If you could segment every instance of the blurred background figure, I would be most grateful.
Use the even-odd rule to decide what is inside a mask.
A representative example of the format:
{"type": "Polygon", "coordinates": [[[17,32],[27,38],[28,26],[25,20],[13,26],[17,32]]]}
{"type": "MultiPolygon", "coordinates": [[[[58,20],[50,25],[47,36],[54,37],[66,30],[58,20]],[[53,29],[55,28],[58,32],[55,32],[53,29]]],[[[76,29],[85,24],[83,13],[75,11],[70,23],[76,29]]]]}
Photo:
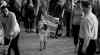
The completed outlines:
{"type": "Polygon", "coordinates": [[[71,22],[72,16],[71,18],[72,14],[72,0],[67,0],[64,7],[65,7],[64,13],[63,16],[64,20],[64,24],[66,28],[66,36],[69,37],[70,37],[71,31],[71,22]]]}
{"type": "Polygon", "coordinates": [[[75,6],[73,9],[72,22],[72,34],[74,38],[75,51],[75,53],[78,49],[78,44],[79,40],[78,42],[79,38],[79,35],[80,23],[82,16],[83,16],[81,8],[81,1],[77,1],[77,3],[76,1],[74,6],[75,6]]]}
{"type": "Polygon", "coordinates": [[[34,14],[34,5],[32,0],[27,0],[25,5],[24,6],[23,10],[24,8],[24,16],[23,21],[24,19],[24,25],[26,29],[26,32],[31,32],[33,28],[34,24],[35,15],[34,14]]]}
{"type": "Polygon", "coordinates": [[[58,23],[58,26],[56,30],[55,37],[57,39],[59,35],[62,36],[62,33],[58,34],[60,32],[63,30],[63,24],[64,24],[64,12],[65,12],[65,4],[66,4],[66,0],[58,0],[57,5],[56,5],[56,12],[57,12],[57,15],[56,16],[57,18],[59,18],[59,23],[58,23]],[[61,35],[60,35],[61,34],[61,35]]]}

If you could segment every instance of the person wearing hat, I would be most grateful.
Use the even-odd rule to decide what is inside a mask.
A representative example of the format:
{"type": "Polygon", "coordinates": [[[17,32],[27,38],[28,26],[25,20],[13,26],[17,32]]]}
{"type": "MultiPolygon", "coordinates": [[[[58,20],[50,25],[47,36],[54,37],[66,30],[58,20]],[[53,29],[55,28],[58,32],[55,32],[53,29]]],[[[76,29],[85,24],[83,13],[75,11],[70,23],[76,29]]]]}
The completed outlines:
{"type": "Polygon", "coordinates": [[[79,46],[78,55],[94,55],[96,50],[96,45],[95,41],[97,38],[98,33],[97,35],[98,31],[98,22],[97,18],[92,12],[92,8],[91,4],[87,1],[81,1],[81,4],[83,12],[84,12],[84,16],[82,18],[80,25],[80,30],[79,35],[80,41],[79,46]]]}
{"type": "Polygon", "coordinates": [[[16,15],[12,12],[7,9],[7,5],[3,5],[7,3],[5,1],[1,1],[0,4],[1,4],[0,7],[1,12],[0,15],[0,20],[3,26],[4,30],[5,38],[4,43],[5,41],[5,45],[8,45],[8,43],[11,37],[12,39],[12,40],[8,49],[8,55],[12,55],[10,54],[11,50],[12,49],[13,49],[15,53],[15,55],[19,55],[18,42],[19,35],[20,31],[20,28],[18,23],[16,19],[16,15]]]}

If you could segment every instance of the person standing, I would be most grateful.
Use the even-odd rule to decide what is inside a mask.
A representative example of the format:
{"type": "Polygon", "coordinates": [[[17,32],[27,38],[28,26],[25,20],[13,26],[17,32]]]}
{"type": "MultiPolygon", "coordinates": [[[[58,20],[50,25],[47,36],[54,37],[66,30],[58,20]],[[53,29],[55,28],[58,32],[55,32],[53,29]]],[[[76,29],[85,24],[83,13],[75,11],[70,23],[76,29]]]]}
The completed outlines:
{"type": "Polygon", "coordinates": [[[67,0],[64,7],[65,9],[64,8],[63,19],[65,21],[63,21],[66,28],[66,36],[69,37],[70,37],[71,31],[71,23],[72,11],[72,1],[71,0],[67,0]]]}
{"type": "Polygon", "coordinates": [[[27,4],[26,2],[25,6],[24,10],[25,9],[24,13],[25,11],[25,17],[24,21],[25,19],[24,25],[26,29],[25,31],[28,32],[32,32],[32,29],[34,25],[33,22],[34,24],[34,16],[35,18],[34,13],[34,8],[33,10],[34,6],[32,2],[32,0],[27,0],[27,4]]]}
{"type": "Polygon", "coordinates": [[[3,6],[0,6],[1,13],[0,16],[0,20],[3,26],[4,29],[5,39],[4,41],[6,46],[7,44],[8,46],[10,38],[12,38],[12,40],[8,49],[8,55],[11,55],[10,51],[11,53],[11,49],[13,49],[15,53],[15,55],[19,55],[18,42],[20,30],[20,28],[15,15],[14,13],[8,10],[6,5],[2,5],[3,4],[7,2],[3,1],[1,3],[0,1],[1,5],[3,6]]]}
{"type": "Polygon", "coordinates": [[[72,23],[72,30],[73,34],[72,32],[74,39],[75,51],[76,52],[78,47],[78,43],[79,35],[80,23],[81,17],[83,16],[82,11],[80,5],[81,4],[79,0],[78,2],[77,0],[76,5],[73,10],[73,14],[72,18],[73,16],[72,23]]]}
{"type": "Polygon", "coordinates": [[[39,26],[40,26],[39,29],[40,27],[39,31],[40,41],[40,51],[43,51],[41,50],[46,49],[47,41],[47,37],[49,36],[49,32],[47,24],[45,21],[40,21],[39,26]]]}
{"type": "Polygon", "coordinates": [[[79,34],[80,40],[79,46],[78,55],[94,55],[96,50],[96,45],[95,41],[97,38],[98,33],[97,35],[98,31],[98,21],[96,16],[92,13],[92,9],[91,4],[87,1],[81,1],[82,9],[84,13],[84,15],[81,21],[80,26],[80,30],[79,34]]]}

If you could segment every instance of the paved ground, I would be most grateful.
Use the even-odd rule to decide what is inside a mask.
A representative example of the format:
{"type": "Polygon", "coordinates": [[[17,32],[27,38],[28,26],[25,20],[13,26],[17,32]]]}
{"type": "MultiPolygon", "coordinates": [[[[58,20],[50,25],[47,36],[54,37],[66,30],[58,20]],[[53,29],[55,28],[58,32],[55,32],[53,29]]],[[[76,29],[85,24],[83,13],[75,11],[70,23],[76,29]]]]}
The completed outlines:
{"type": "MultiPolygon", "coordinates": [[[[43,51],[40,52],[39,49],[40,48],[39,37],[37,34],[33,33],[25,33],[24,30],[23,26],[21,26],[22,29],[21,30],[20,39],[19,37],[19,42],[20,54],[23,55],[75,55],[74,50],[73,39],[69,38],[59,39],[49,39],[47,45],[47,49],[43,51]]],[[[11,54],[13,55],[13,53],[11,54]]]]}
{"type": "Polygon", "coordinates": [[[74,49],[73,40],[71,38],[59,39],[50,39],[48,40],[47,49],[41,52],[39,50],[39,36],[33,33],[28,34],[26,33],[21,33],[21,36],[19,42],[20,51],[21,55],[76,55],[74,53],[74,49]]]}
{"type": "MultiPolygon", "coordinates": [[[[78,54],[74,53],[74,48],[73,39],[71,38],[57,39],[49,39],[47,45],[47,49],[43,51],[40,52],[39,49],[40,45],[39,44],[39,36],[37,34],[33,33],[27,33],[23,32],[24,30],[25,29],[21,29],[21,32],[19,40],[19,45],[18,43],[20,50],[20,54],[23,55],[76,55],[78,54]]],[[[13,55],[13,53],[11,54],[13,55]]]]}

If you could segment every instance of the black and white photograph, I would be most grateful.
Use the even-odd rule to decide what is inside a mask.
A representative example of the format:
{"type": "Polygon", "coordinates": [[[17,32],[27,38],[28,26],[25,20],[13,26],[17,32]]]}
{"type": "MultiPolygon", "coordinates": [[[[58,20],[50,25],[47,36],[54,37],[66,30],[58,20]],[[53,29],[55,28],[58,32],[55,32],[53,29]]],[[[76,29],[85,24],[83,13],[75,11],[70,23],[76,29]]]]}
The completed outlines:
{"type": "Polygon", "coordinates": [[[100,0],[0,0],[0,55],[100,55],[100,17],[99,18],[100,12],[100,0]]]}

